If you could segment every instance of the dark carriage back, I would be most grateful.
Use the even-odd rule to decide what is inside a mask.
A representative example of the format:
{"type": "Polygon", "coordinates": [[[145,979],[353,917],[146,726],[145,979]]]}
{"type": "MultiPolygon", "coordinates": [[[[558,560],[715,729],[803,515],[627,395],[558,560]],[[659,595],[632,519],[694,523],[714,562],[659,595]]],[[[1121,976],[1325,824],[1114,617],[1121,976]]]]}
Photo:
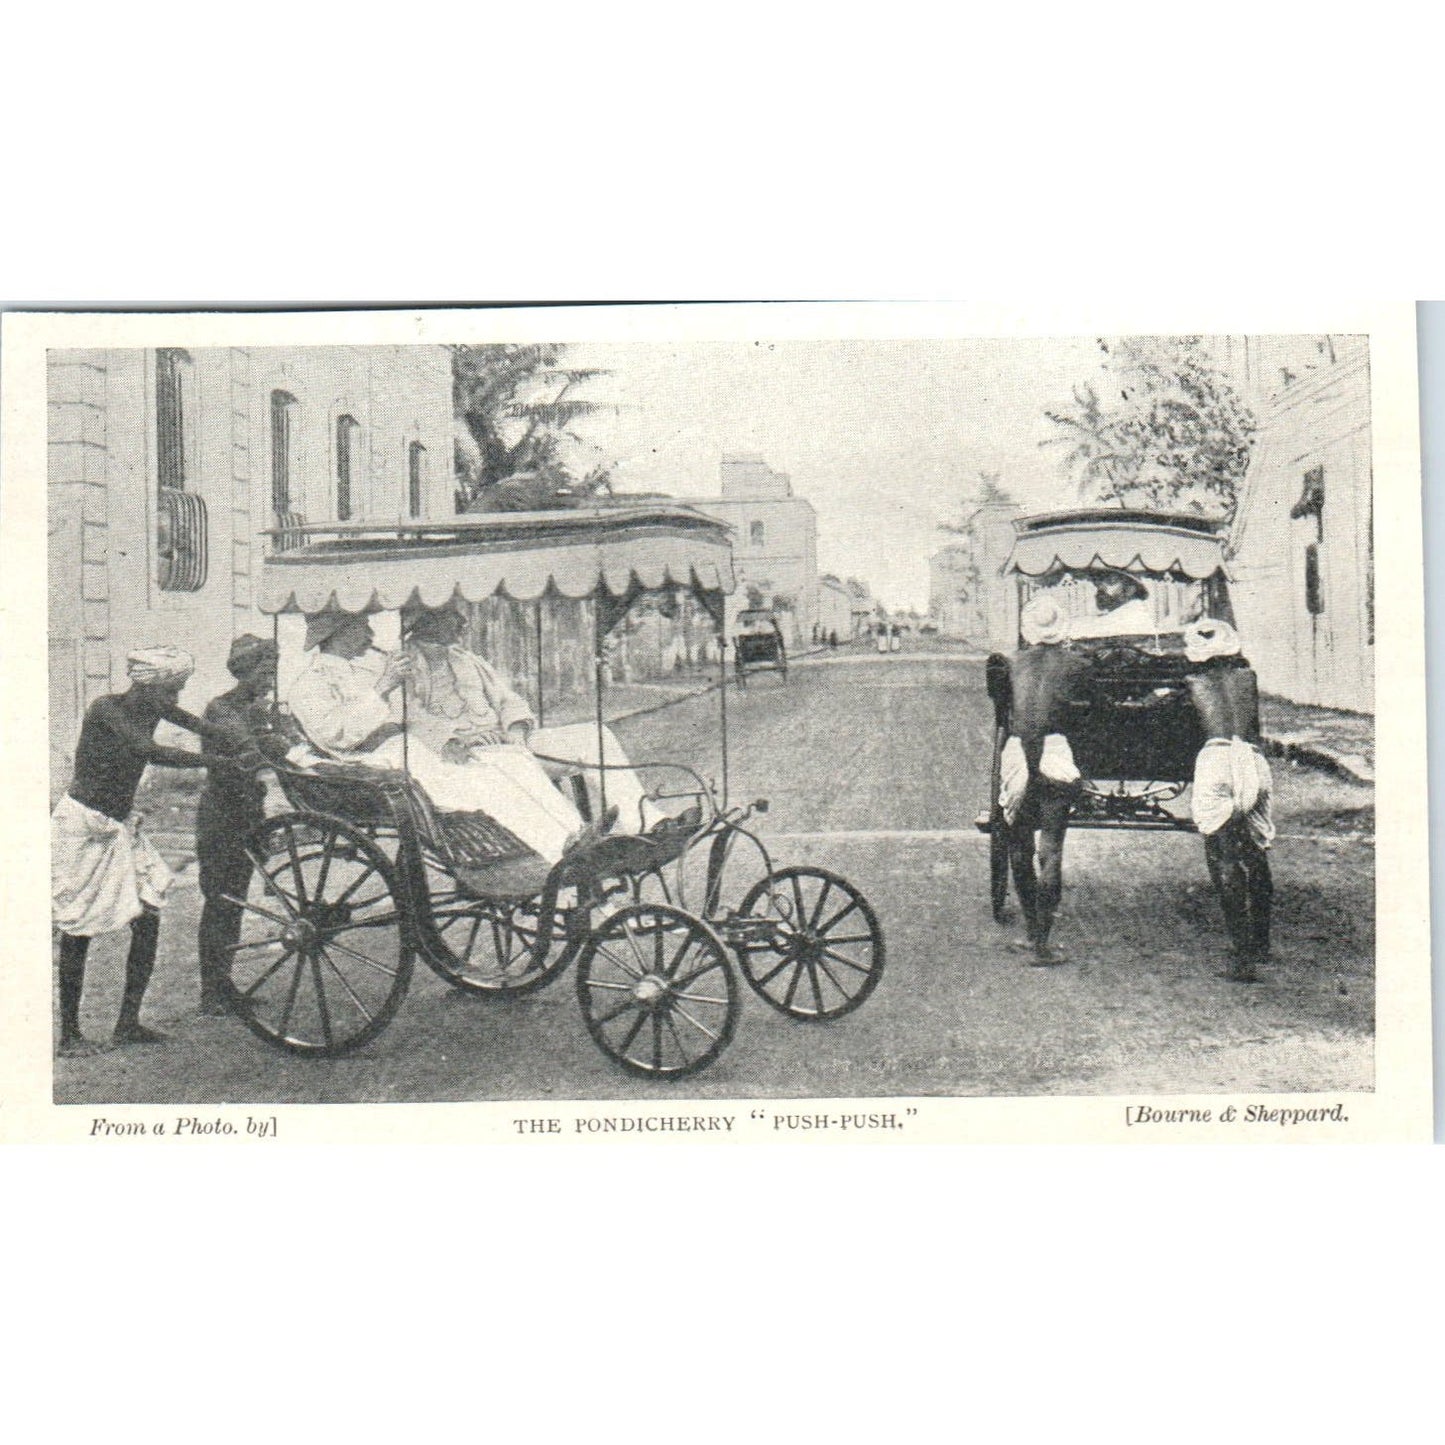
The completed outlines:
{"type": "Polygon", "coordinates": [[[1202,726],[1184,685],[1189,666],[1181,650],[1155,651],[1117,639],[1073,644],[1089,655],[1092,663],[1086,687],[1089,706],[1081,711],[1072,740],[1075,762],[1087,778],[1157,782],[1185,782],[1192,774],[1194,760],[1204,741],[1202,726]]]}

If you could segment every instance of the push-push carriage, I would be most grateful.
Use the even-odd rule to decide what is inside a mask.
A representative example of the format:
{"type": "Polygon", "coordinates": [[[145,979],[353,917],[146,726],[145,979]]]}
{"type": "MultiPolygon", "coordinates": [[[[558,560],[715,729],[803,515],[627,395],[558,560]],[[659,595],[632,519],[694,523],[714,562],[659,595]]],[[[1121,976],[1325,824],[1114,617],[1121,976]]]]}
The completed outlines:
{"type": "MultiPolygon", "coordinates": [[[[1224,554],[1224,523],[1195,515],[1103,508],[1036,515],[1015,520],[1015,542],[1002,570],[1007,585],[1016,590],[1015,619],[1033,596],[1046,589],[1070,620],[1070,647],[1087,654],[1091,663],[1085,697],[1070,721],[1069,734],[1075,762],[1085,779],[1070,817],[1070,827],[1190,831],[1194,825],[1182,803],[1204,735],[1183,683],[1188,667],[1183,645],[1184,628],[1201,617],[1233,622],[1224,554]]],[[[1008,656],[995,651],[986,664],[988,690],[995,714],[990,800],[975,822],[990,838],[991,901],[995,918],[1003,921],[1008,887],[1008,852],[999,800],[1002,750],[1010,734],[1011,685],[1008,656]]],[[[1016,649],[1023,640],[1016,635],[995,640],[1016,649]]]]}
{"type": "MultiPolygon", "coordinates": [[[[259,605],[277,618],[331,608],[359,614],[484,601],[497,593],[533,609],[537,642],[537,712],[545,722],[540,648],[545,611],[553,598],[591,599],[597,757],[603,756],[604,638],[645,591],[690,589],[716,625],[720,657],[721,786],[684,763],[641,763],[641,774],[680,780],[652,798],[696,804],[697,825],[652,834],[606,833],[549,866],[488,814],[439,812],[408,773],[322,759],[297,767],[299,728],[280,703],[263,744],[290,808],[265,820],[246,843],[255,867],[228,976],[232,1008],[251,1030],[274,1046],[304,1055],[339,1056],[367,1044],[386,1029],[406,995],[417,955],[449,984],[480,999],[505,999],[541,989],[574,965],[577,995],[587,1030],[601,1050],[628,1072],[677,1079],[711,1064],[731,1041],[742,1009],[736,973],[772,1008],[806,1023],[837,1019],[861,1005],[878,985],[886,954],[875,912],[857,888],[828,869],[775,865],[765,841],[748,823],[767,803],[728,800],[726,651],[722,633],[724,596],[734,588],[727,527],[682,505],[610,506],[580,512],[502,515],[380,527],[345,523],[309,527],[265,563],[259,605]],[[733,865],[740,850],[762,865],[738,898],[733,865]]],[[[605,814],[607,769],[599,775],[605,814]]]]}

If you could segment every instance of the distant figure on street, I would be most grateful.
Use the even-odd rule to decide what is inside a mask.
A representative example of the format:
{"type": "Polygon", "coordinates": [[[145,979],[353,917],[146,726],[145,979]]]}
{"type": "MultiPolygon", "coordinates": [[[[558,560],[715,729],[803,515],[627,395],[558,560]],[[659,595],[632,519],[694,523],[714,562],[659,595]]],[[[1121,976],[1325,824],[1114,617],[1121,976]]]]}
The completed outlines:
{"type": "Polygon", "coordinates": [[[879,654],[885,655],[890,651],[891,629],[887,624],[880,624],[877,633],[877,650],[879,654]]]}
{"type": "Polygon", "coordinates": [[[178,707],[178,696],[195,665],[189,654],[177,648],[162,646],[133,651],[127,659],[128,691],[98,698],[86,712],[77,746],[72,782],[51,816],[53,924],[59,935],[60,1055],[92,1054],[98,1047],[83,1037],[79,1018],[89,944],[94,936],[129,927],[131,935],[118,1020],[113,1035],[114,1044],[161,1043],[167,1036],[140,1023],[139,1014],[156,959],[160,912],[174,875],[141,829],[141,817],[132,811],[136,792],[147,765],[197,769],[208,764],[206,755],[156,744],[153,733],[162,719],[208,739],[215,735],[209,725],[178,707]]]}
{"type": "Polygon", "coordinates": [[[254,866],[244,847],[246,835],[263,820],[265,788],[259,774],[266,764],[255,744],[261,727],[253,712],[273,686],[278,651],[274,642],[247,633],[233,640],[226,665],[237,686],[210,701],[203,717],[234,757],[210,765],[198,806],[196,824],[196,852],[203,905],[199,925],[198,948],[201,992],[200,1011],[204,1016],[228,1013],[226,998],[230,961],[241,934],[242,906],[229,900],[245,900],[254,866]]]}
{"type": "Polygon", "coordinates": [[[828,644],[831,649],[836,649],[839,644],[838,634],[835,628],[829,631],[828,644]]]}
{"type": "Polygon", "coordinates": [[[1269,958],[1273,883],[1267,852],[1276,833],[1271,814],[1272,777],[1259,746],[1258,686],[1254,672],[1240,656],[1240,640],[1228,622],[1206,618],[1189,626],[1184,637],[1186,658],[1196,667],[1185,679],[1207,740],[1197,756],[1192,789],[1192,815],[1205,844],[1206,864],[1221,903],[1232,944],[1232,959],[1220,976],[1236,982],[1253,982],[1257,976],[1257,965],[1269,958]]]}
{"type": "Polygon", "coordinates": [[[1067,735],[1086,699],[1084,684],[1090,669],[1088,659],[1067,648],[1068,623],[1057,601],[1039,593],[1023,608],[1020,631],[1026,646],[1009,658],[1009,734],[1002,753],[999,802],[1006,830],[1010,866],[1025,917],[1027,938],[1012,946],[1030,954],[1029,963],[1042,966],[1065,963],[1066,957],[1050,945],[1050,934],[1062,891],[1062,858],[1067,825],[1081,782],[1067,735]],[[1035,872],[1035,832],[1038,836],[1039,877],[1035,872]]]}

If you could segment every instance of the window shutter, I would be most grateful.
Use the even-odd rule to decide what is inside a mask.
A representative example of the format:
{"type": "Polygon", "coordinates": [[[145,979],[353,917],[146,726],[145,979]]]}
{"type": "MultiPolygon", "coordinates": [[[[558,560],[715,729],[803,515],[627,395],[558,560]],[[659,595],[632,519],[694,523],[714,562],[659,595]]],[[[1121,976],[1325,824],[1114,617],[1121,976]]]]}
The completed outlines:
{"type": "Polygon", "coordinates": [[[158,521],[159,585],[165,591],[196,592],[204,586],[208,576],[208,521],[205,501],[199,494],[165,487],[160,494],[158,521]]]}

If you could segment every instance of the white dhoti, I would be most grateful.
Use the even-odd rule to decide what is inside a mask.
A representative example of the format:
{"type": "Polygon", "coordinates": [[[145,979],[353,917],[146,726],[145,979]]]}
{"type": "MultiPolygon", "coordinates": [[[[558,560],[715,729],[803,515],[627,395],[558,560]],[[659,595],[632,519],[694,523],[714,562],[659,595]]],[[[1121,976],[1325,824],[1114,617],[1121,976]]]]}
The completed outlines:
{"type": "MultiPolygon", "coordinates": [[[[609,765],[605,773],[605,791],[608,804],[618,806],[618,816],[615,833],[636,833],[646,831],[663,815],[646,795],[642,783],[619,742],[608,727],[602,729],[602,747],[599,753],[598,730],[594,724],[576,724],[538,729],[531,733],[530,746],[538,754],[579,766],[592,804],[594,818],[600,816],[603,776],[597,765],[600,761],[609,765]]],[[[562,776],[569,770],[564,766],[542,763],[549,773],[562,776]]]]}
{"type": "Polygon", "coordinates": [[[1218,739],[1207,742],[1196,757],[1191,805],[1192,815],[1199,832],[1207,837],[1219,831],[1234,819],[1244,818],[1258,847],[1268,848],[1276,835],[1272,818],[1272,776],[1267,762],[1254,745],[1237,737],[1228,740],[1218,739]]]}
{"type": "Polygon", "coordinates": [[[123,823],[82,804],[67,794],[58,803],[51,818],[53,923],[56,929],[67,935],[88,937],[125,928],[147,907],[159,910],[175,877],[142,830],[137,813],[123,823]]]}
{"type": "MultiPolygon", "coordinates": [[[[406,754],[407,769],[439,811],[482,812],[508,829],[550,864],[561,858],[566,841],[584,825],[574,805],[558,790],[526,747],[506,744],[475,751],[466,764],[449,763],[415,738],[410,739],[406,754]]],[[[399,770],[403,767],[402,739],[391,739],[369,753],[346,754],[346,761],[399,770]]]]}
{"type": "MultiPolygon", "coordinates": [[[[1029,769],[1022,741],[1014,735],[1007,740],[1001,757],[1000,790],[999,802],[1007,823],[1013,825],[1022,806],[1029,782],[1029,769]]],[[[1044,738],[1039,770],[1041,776],[1052,782],[1065,786],[1077,783],[1081,776],[1072,756],[1071,748],[1066,737],[1060,734],[1049,734],[1044,738]]]]}

